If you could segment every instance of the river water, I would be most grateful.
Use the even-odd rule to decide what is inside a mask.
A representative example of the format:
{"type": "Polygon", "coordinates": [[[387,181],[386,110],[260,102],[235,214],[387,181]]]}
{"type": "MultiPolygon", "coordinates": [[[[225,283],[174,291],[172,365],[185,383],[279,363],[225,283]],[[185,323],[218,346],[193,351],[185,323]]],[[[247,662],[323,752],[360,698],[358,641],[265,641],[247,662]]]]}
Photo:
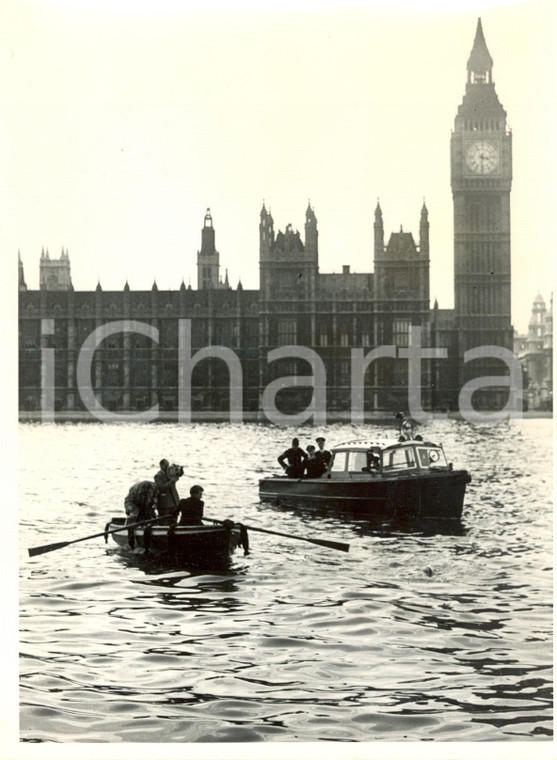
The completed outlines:
{"type": "MultiPolygon", "coordinates": [[[[431,423],[426,437],[444,444],[449,461],[472,472],[461,530],[435,535],[395,532],[357,520],[265,505],[258,501],[257,478],[278,471],[276,457],[297,433],[305,446],[321,431],[283,429],[261,425],[195,424],[191,425],[23,424],[19,428],[20,602],[20,737],[22,742],[116,742],[461,742],[548,741],[552,736],[552,420],[536,419],[480,428],[456,420],[431,423]],[[294,534],[351,543],[348,555],[304,542],[251,532],[249,556],[238,553],[230,569],[215,573],[160,565],[97,538],[29,559],[27,548],[99,533],[112,515],[123,515],[123,499],[133,481],[153,477],[162,455],[187,467],[178,488],[183,496],[195,481],[205,488],[205,514],[294,534]]],[[[327,426],[327,446],[388,431],[339,424],[327,426]]]]}

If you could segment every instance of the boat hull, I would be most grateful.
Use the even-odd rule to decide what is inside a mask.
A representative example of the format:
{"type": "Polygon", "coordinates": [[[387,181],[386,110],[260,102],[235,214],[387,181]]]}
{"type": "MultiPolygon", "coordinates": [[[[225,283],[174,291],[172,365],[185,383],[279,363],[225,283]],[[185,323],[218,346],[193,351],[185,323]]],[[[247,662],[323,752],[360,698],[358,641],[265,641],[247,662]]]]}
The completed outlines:
{"type": "Polygon", "coordinates": [[[283,504],[304,502],[304,506],[315,507],[326,506],[369,518],[386,519],[401,521],[443,520],[460,521],[462,514],[466,486],[471,478],[466,470],[432,472],[406,477],[374,477],[358,473],[345,477],[295,480],[281,475],[259,480],[259,493],[262,500],[283,504]]]}
{"type": "MultiPolygon", "coordinates": [[[[228,527],[217,525],[172,526],[154,524],[150,526],[136,528],[132,530],[112,533],[113,540],[121,547],[131,549],[141,549],[145,554],[162,555],[172,561],[187,565],[206,566],[223,566],[229,563],[235,550],[242,540],[241,525],[235,525],[228,527]]],[[[125,518],[114,518],[106,527],[107,531],[121,527],[125,522],[125,518]]]]}

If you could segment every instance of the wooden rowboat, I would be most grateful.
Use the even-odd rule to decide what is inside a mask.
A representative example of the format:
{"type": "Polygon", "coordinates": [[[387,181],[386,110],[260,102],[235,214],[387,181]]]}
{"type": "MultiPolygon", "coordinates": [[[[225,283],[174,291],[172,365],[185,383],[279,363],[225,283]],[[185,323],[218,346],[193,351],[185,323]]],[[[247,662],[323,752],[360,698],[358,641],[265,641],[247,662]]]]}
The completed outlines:
{"type": "MultiPolygon", "coordinates": [[[[178,525],[154,524],[111,533],[112,537],[120,547],[131,549],[142,549],[144,554],[161,555],[172,561],[177,561],[187,565],[206,566],[224,566],[229,563],[236,548],[241,545],[247,554],[248,546],[247,531],[243,526],[226,519],[222,524],[206,525],[178,525]]],[[[125,525],[125,518],[115,517],[105,526],[105,539],[107,542],[110,531],[125,525]]]]}

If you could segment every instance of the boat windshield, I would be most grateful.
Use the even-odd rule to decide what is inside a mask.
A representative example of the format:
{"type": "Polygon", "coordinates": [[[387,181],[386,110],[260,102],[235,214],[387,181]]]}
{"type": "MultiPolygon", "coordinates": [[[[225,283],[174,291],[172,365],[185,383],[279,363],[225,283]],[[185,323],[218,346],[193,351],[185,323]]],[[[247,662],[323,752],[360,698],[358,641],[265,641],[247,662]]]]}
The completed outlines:
{"type": "Polygon", "coordinates": [[[346,453],[346,451],[338,452],[334,453],[332,462],[331,467],[331,471],[334,472],[344,471],[346,462],[346,453]]]}
{"type": "Polygon", "coordinates": [[[397,448],[383,453],[383,468],[385,472],[399,471],[401,470],[415,468],[416,464],[414,453],[412,448],[397,448]]]}
{"type": "Polygon", "coordinates": [[[367,457],[365,451],[350,451],[348,454],[348,465],[347,467],[348,471],[356,472],[360,472],[366,469],[367,465],[367,457]]]}

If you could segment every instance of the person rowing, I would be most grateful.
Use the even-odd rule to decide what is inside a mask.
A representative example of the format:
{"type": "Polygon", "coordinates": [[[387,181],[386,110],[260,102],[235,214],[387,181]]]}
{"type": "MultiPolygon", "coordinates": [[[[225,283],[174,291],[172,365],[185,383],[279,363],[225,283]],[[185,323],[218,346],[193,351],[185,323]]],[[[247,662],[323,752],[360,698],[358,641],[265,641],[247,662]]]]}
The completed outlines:
{"type": "Polygon", "coordinates": [[[204,502],[202,499],[203,489],[200,485],[195,485],[190,488],[190,497],[187,499],[181,499],[173,514],[174,519],[177,520],[180,515],[178,525],[198,525],[202,524],[204,502]]]}

